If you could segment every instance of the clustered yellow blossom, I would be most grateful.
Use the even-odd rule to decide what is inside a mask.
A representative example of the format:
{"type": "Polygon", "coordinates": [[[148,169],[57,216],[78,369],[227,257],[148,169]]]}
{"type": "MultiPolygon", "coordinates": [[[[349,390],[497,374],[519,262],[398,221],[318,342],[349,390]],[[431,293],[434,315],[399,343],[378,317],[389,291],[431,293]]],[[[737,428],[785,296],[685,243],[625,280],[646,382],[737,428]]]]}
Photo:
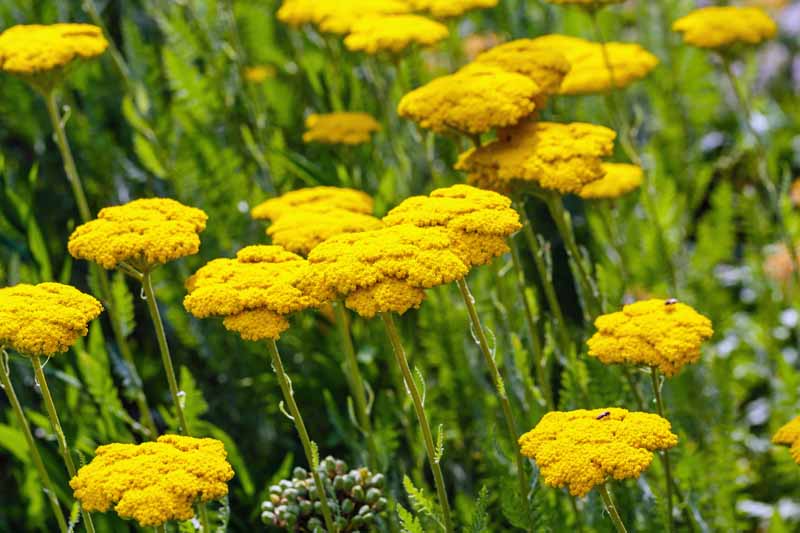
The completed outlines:
{"type": "Polygon", "coordinates": [[[337,112],[326,114],[313,114],[308,116],[305,123],[307,131],[303,134],[303,141],[307,143],[315,142],[327,144],[340,144],[355,145],[369,142],[372,133],[380,130],[380,125],[370,114],[358,112],[337,112]]]}
{"type": "Polygon", "coordinates": [[[274,77],[276,73],[275,67],[271,65],[255,65],[247,67],[243,70],[243,77],[248,83],[258,84],[262,83],[268,79],[274,77]]]}
{"type": "Polygon", "coordinates": [[[49,282],[36,285],[20,284],[10,287],[0,288],[0,347],[8,347],[23,355],[49,357],[68,350],[78,339],[88,333],[88,323],[97,317],[102,312],[103,308],[99,301],[71,286],[49,282]]]}
{"type": "Polygon", "coordinates": [[[585,185],[603,177],[602,158],[611,155],[616,134],[606,127],[583,123],[524,122],[514,127],[498,131],[498,139],[479,148],[473,148],[460,156],[455,168],[468,172],[470,182],[480,185],[510,183],[515,180],[534,182],[541,188],[554,190],[564,193],[578,193],[585,185]]]}
{"type": "Polygon", "coordinates": [[[518,39],[495,47],[481,54],[475,59],[476,63],[496,66],[510,72],[515,72],[528,77],[538,85],[542,94],[547,95],[558,94],[564,77],[569,73],[571,66],[569,62],[562,53],[548,48],[531,39],[518,39]]]}
{"type": "Polygon", "coordinates": [[[368,318],[382,312],[393,312],[402,313],[412,307],[418,307],[424,299],[424,289],[463,278],[467,272],[467,267],[450,249],[450,240],[446,231],[440,228],[421,228],[408,223],[372,231],[344,234],[333,237],[314,248],[308,258],[312,267],[308,281],[319,290],[330,291],[344,297],[347,307],[368,318]]]}
{"type": "Polygon", "coordinates": [[[223,323],[227,329],[237,332],[246,340],[277,339],[289,326],[286,315],[320,305],[324,298],[320,292],[308,284],[310,269],[308,262],[301,257],[275,245],[258,245],[244,248],[238,252],[236,259],[217,259],[211,261],[197,271],[186,283],[189,293],[184,299],[184,307],[193,315],[199,318],[214,316],[224,317],[223,323]]]}
{"type": "Polygon", "coordinates": [[[455,131],[472,135],[483,133],[495,128],[511,126],[533,113],[536,106],[534,100],[541,92],[540,87],[528,77],[490,65],[472,64],[453,74],[437,78],[427,84],[404,95],[398,106],[398,115],[415,121],[422,127],[440,133],[455,131]]]}
{"type": "Polygon", "coordinates": [[[400,53],[412,44],[424,46],[432,46],[448,36],[449,32],[446,26],[436,21],[418,15],[408,14],[406,15],[376,15],[359,18],[351,27],[348,35],[344,40],[345,46],[352,51],[362,51],[368,54],[376,54],[380,52],[400,53]]]}
{"type": "Polygon", "coordinates": [[[116,443],[98,447],[94,459],[87,465],[81,468],[70,482],[76,498],[87,512],[105,512],[113,508],[120,517],[134,519],[143,527],[159,526],[172,520],[189,520],[194,516],[193,505],[196,501],[205,502],[221,498],[228,494],[228,481],[235,475],[226,458],[227,454],[221,441],[208,438],[196,438],[174,435],[162,435],[156,441],[137,445],[116,443]]]}
{"type": "Polygon", "coordinates": [[[333,209],[322,211],[300,209],[283,215],[268,227],[267,232],[274,244],[279,245],[292,252],[306,256],[317,245],[331,237],[341,234],[374,230],[383,227],[383,223],[378,219],[370,215],[354,212],[343,209],[333,209]]]}
{"type": "Polygon", "coordinates": [[[448,18],[460,16],[469,11],[479,9],[495,7],[499,0],[407,0],[414,10],[425,11],[435,18],[448,18]]]}
{"type": "Polygon", "coordinates": [[[712,322],[688,305],[673,300],[650,299],[627,305],[621,311],[602,315],[595,320],[597,331],[588,341],[589,355],[596,357],[605,364],[630,364],[654,367],[667,376],[674,376],[685,365],[699,360],[701,344],[713,335],[712,322]]]}
{"type": "Polygon", "coordinates": [[[564,412],[552,411],[546,414],[533,429],[519,438],[521,453],[535,461],[547,485],[555,487],[567,487],[573,496],[584,496],[595,486],[605,483],[608,478],[619,480],[638,477],[652,463],[653,451],[672,448],[677,444],[677,437],[671,430],[671,425],[669,421],[655,414],[628,411],[620,408],[591,409],[564,412]]]}
{"type": "Polygon", "coordinates": [[[320,186],[295,190],[284,194],[280,197],[269,199],[250,210],[252,218],[258,220],[276,220],[283,215],[299,209],[312,210],[320,212],[333,209],[344,209],[356,213],[369,214],[373,212],[374,201],[368,194],[358,190],[347,188],[327,186],[320,186]]]}
{"type": "Polygon", "coordinates": [[[586,199],[610,199],[617,198],[639,187],[643,180],[643,172],[641,167],[637,165],[618,163],[605,163],[602,165],[605,175],[600,179],[592,182],[584,186],[579,193],[580,197],[586,199]]]}
{"type": "Polygon", "coordinates": [[[800,464],[800,416],[798,416],[780,428],[772,438],[772,442],[775,444],[785,445],[790,447],[790,453],[794,461],[800,464]]]}
{"type": "Polygon", "coordinates": [[[518,212],[511,208],[511,200],[501,194],[465,185],[456,185],[451,187],[434,190],[429,196],[414,196],[405,200],[389,212],[383,220],[389,226],[408,223],[421,227],[440,227],[446,229],[450,238],[452,250],[468,267],[485,264],[509,250],[506,238],[521,228],[518,212]]]}
{"type": "Polygon", "coordinates": [[[284,0],[277,14],[278,19],[287,24],[294,26],[300,26],[306,24],[314,24],[323,32],[342,34],[348,33],[354,24],[365,16],[406,13],[412,10],[410,6],[405,0],[284,0]]]}
{"type": "Polygon", "coordinates": [[[718,6],[712,6],[695,10],[674,22],[672,27],[673,31],[683,33],[683,40],[688,44],[703,48],[722,48],[737,44],[746,44],[753,45],[758,44],[765,40],[773,38],[777,32],[777,25],[765,11],[758,7],[718,6]]]}
{"type": "Polygon", "coordinates": [[[100,211],[97,218],[76,228],[69,239],[68,250],[73,257],[93,261],[107,269],[114,269],[122,262],[144,271],[182,257],[195,254],[199,251],[200,241],[199,235],[206,227],[207,215],[202,210],[184,205],[174,200],[165,198],[138,199],[123,205],[105,208],[100,211]]]}

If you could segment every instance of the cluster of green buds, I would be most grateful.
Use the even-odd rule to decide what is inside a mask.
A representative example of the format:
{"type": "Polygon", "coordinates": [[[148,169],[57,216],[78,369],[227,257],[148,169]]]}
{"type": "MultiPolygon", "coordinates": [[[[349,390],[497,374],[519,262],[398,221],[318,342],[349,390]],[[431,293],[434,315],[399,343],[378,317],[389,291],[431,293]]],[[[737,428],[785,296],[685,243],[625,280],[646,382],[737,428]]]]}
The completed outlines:
{"type": "MultiPolygon", "coordinates": [[[[364,532],[376,530],[380,514],[387,509],[387,500],[383,497],[384,477],[381,473],[373,474],[366,468],[348,470],[348,466],[345,462],[329,456],[322,461],[317,469],[326,488],[329,506],[333,514],[337,529],[342,533],[364,532]]],[[[321,504],[312,475],[303,468],[295,467],[291,480],[283,480],[269,488],[269,499],[262,503],[262,520],[264,524],[281,531],[317,533],[328,533],[324,526],[321,504]]]]}

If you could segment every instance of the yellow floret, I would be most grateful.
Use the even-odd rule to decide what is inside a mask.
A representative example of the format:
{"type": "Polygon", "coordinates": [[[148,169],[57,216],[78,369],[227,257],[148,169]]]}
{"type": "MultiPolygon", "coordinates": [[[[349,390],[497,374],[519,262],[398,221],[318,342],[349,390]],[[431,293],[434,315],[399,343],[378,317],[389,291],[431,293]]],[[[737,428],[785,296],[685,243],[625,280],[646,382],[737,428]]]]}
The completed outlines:
{"type": "Polygon", "coordinates": [[[499,0],[407,0],[414,10],[425,11],[435,18],[447,18],[460,16],[469,11],[479,9],[495,7],[499,0]]]}
{"type": "Polygon", "coordinates": [[[279,245],[294,253],[306,255],[317,245],[333,236],[340,234],[374,230],[382,227],[383,223],[375,217],[342,209],[334,209],[322,211],[306,210],[302,208],[285,214],[267,228],[267,232],[274,244],[279,245]]]}
{"type": "Polygon", "coordinates": [[[305,123],[307,131],[303,134],[303,142],[308,143],[315,142],[327,144],[339,144],[356,145],[370,142],[371,134],[380,130],[380,125],[373,117],[366,113],[354,112],[337,112],[326,114],[313,114],[308,116],[305,123]]]}
{"type": "Polygon", "coordinates": [[[253,65],[245,68],[242,73],[244,80],[250,83],[257,84],[262,83],[268,79],[274,77],[276,73],[276,69],[271,65],[253,65]]]}
{"type": "Polygon", "coordinates": [[[321,31],[338,34],[348,33],[356,22],[365,16],[408,13],[412,7],[403,0],[284,0],[282,5],[277,14],[279,20],[293,26],[299,26],[310,23],[316,25],[321,31]]]}
{"type": "Polygon", "coordinates": [[[718,6],[712,6],[698,9],[675,21],[672,27],[673,31],[683,33],[683,40],[688,44],[703,48],[722,48],[737,44],[755,45],[774,37],[777,32],[777,25],[765,11],[758,7],[718,6]]]}
{"type": "Polygon", "coordinates": [[[563,54],[555,50],[545,47],[531,39],[518,39],[495,47],[481,54],[475,59],[476,63],[491,65],[513,72],[527,76],[537,84],[544,95],[551,95],[558,94],[564,77],[569,73],[571,66],[569,62],[563,54]]]}
{"type": "Polygon", "coordinates": [[[800,464],[800,416],[798,416],[780,428],[772,438],[772,442],[775,444],[785,445],[790,447],[790,453],[794,461],[800,464]]]}
{"type": "Polygon", "coordinates": [[[282,215],[300,209],[311,210],[322,212],[333,209],[344,209],[356,213],[371,214],[373,210],[373,199],[365,193],[354,189],[326,186],[315,187],[300,189],[286,193],[279,197],[270,199],[254,207],[251,212],[252,218],[259,220],[268,220],[275,221],[282,215]]]}
{"type": "Polygon", "coordinates": [[[448,36],[449,32],[446,26],[433,20],[417,15],[376,15],[363,17],[353,23],[349,33],[344,41],[346,47],[352,51],[362,51],[368,54],[376,54],[380,52],[400,53],[411,45],[432,46],[448,36]]]}
{"type": "Polygon", "coordinates": [[[584,496],[595,486],[602,484],[609,478],[619,480],[638,477],[652,463],[653,451],[671,448],[677,444],[677,436],[671,432],[671,425],[669,421],[655,414],[632,412],[617,407],[591,410],[578,410],[566,412],[553,411],[546,414],[533,429],[519,438],[521,453],[535,461],[547,485],[555,487],[567,487],[573,496],[584,496]]]}
{"type": "Polygon", "coordinates": [[[154,442],[139,444],[110,444],[97,448],[95,458],[87,465],[81,468],[69,483],[76,497],[87,512],[105,512],[113,508],[120,517],[134,519],[143,527],[159,526],[172,520],[189,520],[194,516],[193,505],[196,501],[205,502],[221,498],[228,494],[228,482],[234,475],[222,442],[208,438],[201,439],[175,435],[163,435],[154,442]]]}
{"type": "Polygon", "coordinates": [[[712,322],[688,305],[670,300],[651,299],[627,305],[619,312],[602,315],[596,319],[595,324],[598,330],[588,342],[590,356],[596,357],[605,364],[630,364],[655,367],[668,376],[674,376],[685,365],[699,360],[701,344],[713,335],[712,322]]]}
{"type": "Polygon", "coordinates": [[[8,347],[23,355],[49,357],[68,350],[78,339],[88,333],[88,323],[97,317],[102,312],[103,308],[99,301],[73,287],[56,283],[42,283],[37,285],[21,284],[10,287],[0,288],[0,347],[8,347]]]}
{"type": "Polygon", "coordinates": [[[619,197],[638,188],[641,184],[643,180],[643,172],[640,166],[630,164],[616,163],[604,163],[602,166],[605,173],[604,177],[596,181],[590,183],[584,186],[579,193],[579,196],[585,199],[611,199],[619,197]]]}

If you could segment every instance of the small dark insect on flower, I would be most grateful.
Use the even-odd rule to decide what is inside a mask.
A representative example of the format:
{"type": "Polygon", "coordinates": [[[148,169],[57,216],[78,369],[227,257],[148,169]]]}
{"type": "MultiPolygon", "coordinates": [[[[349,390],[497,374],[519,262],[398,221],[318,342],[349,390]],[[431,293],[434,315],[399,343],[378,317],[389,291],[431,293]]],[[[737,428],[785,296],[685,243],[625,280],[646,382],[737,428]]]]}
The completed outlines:
{"type": "Polygon", "coordinates": [[[676,298],[670,298],[665,301],[665,305],[670,306],[670,305],[674,305],[678,303],[678,299],[676,298]]]}
{"type": "Polygon", "coordinates": [[[600,420],[611,415],[610,411],[604,411],[604,412],[597,416],[596,419],[599,420],[600,420]]]}

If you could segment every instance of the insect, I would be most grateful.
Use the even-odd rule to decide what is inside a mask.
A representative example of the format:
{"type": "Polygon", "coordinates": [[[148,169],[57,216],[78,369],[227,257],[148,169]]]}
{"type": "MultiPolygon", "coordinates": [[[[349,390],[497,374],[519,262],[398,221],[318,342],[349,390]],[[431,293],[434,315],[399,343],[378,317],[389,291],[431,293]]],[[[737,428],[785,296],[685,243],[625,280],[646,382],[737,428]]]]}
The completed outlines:
{"type": "Polygon", "coordinates": [[[611,415],[610,411],[604,411],[604,412],[597,416],[596,419],[596,420],[600,420],[611,415]]]}
{"type": "Polygon", "coordinates": [[[670,298],[665,301],[665,305],[669,306],[674,305],[678,303],[678,299],[676,298],[670,298]]]}

